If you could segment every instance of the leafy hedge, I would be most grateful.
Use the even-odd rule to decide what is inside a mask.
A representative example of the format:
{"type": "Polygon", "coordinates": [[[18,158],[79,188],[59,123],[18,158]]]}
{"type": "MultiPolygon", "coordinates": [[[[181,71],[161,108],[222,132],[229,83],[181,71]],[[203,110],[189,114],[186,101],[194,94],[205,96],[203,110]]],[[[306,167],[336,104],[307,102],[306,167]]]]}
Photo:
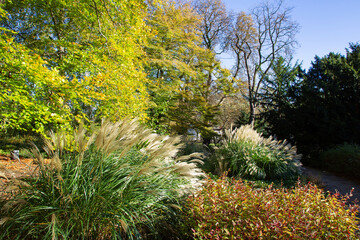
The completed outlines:
{"type": "Polygon", "coordinates": [[[358,239],[356,214],[358,210],[358,205],[345,206],[347,198],[336,194],[325,196],[322,190],[311,184],[299,185],[292,189],[275,189],[271,187],[264,189],[255,189],[239,180],[229,180],[223,177],[215,181],[209,179],[203,189],[188,199],[187,203],[189,218],[189,222],[192,227],[194,239],[252,239],[256,238],[267,239],[358,239]]]}
{"type": "Polygon", "coordinates": [[[344,143],[346,144],[339,145],[321,153],[320,155],[320,159],[323,163],[324,167],[328,170],[348,175],[353,177],[360,178],[360,172],[357,170],[360,169],[360,146],[356,144],[350,144],[344,143]]]}

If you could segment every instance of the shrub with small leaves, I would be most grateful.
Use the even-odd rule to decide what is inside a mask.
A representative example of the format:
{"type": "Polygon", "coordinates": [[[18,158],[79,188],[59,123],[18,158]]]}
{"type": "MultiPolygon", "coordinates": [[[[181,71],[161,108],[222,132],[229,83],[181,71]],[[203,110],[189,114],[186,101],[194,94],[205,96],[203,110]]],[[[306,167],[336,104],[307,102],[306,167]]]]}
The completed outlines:
{"type": "Polygon", "coordinates": [[[347,196],[341,196],[337,194],[325,196],[322,190],[311,184],[299,185],[292,189],[274,189],[270,187],[263,189],[255,189],[239,180],[231,180],[223,177],[215,181],[209,179],[202,190],[189,198],[187,202],[189,223],[192,228],[194,239],[360,239],[357,234],[358,224],[356,215],[358,210],[358,205],[346,205],[347,196]]]}

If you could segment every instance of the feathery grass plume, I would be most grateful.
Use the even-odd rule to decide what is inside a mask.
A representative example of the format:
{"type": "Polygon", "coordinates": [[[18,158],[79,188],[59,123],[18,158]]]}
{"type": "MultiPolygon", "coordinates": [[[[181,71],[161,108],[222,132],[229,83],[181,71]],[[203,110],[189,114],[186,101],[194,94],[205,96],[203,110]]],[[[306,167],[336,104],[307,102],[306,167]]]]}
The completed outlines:
{"type": "Polygon", "coordinates": [[[225,137],[224,141],[228,142],[237,141],[251,141],[251,142],[259,144],[263,139],[260,133],[259,133],[253,129],[251,125],[244,125],[239,128],[233,128],[233,126],[232,125],[230,129],[225,130],[225,137]]]}
{"type": "Polygon", "coordinates": [[[244,126],[230,130],[225,130],[225,138],[215,150],[215,153],[213,161],[216,165],[217,174],[221,174],[230,169],[230,174],[239,177],[251,179],[267,179],[292,178],[297,177],[300,172],[301,163],[300,162],[301,155],[296,153],[296,148],[285,141],[277,141],[271,137],[267,138],[262,137],[262,135],[256,131],[249,125],[244,125],[244,126]]]}
{"type": "Polygon", "coordinates": [[[178,202],[182,197],[198,188],[201,183],[200,179],[204,174],[195,164],[201,160],[194,158],[200,156],[195,154],[189,156],[175,157],[181,146],[178,137],[169,137],[153,134],[151,130],[146,129],[135,120],[126,119],[115,123],[104,120],[99,128],[92,134],[87,134],[84,128],[80,128],[71,135],[60,133],[52,133],[44,147],[51,161],[47,164],[36,147],[33,151],[39,159],[39,172],[30,178],[24,179],[29,185],[21,185],[15,195],[1,206],[1,213],[0,239],[29,239],[158,239],[163,233],[171,230],[171,223],[178,221],[176,217],[179,211],[178,202]],[[10,205],[24,199],[24,204],[10,205]],[[160,228],[165,222],[168,229],[160,228]]]}

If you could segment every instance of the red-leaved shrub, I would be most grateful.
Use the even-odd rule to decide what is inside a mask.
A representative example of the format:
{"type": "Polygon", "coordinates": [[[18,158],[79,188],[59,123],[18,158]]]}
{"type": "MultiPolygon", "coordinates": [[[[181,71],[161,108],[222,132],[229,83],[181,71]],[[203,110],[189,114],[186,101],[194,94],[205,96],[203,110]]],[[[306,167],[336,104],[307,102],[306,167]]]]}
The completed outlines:
{"type": "Polygon", "coordinates": [[[231,180],[223,177],[215,181],[209,179],[203,189],[188,199],[188,214],[195,239],[358,239],[357,230],[357,205],[346,205],[347,197],[336,194],[325,196],[323,190],[311,184],[303,185],[299,183],[294,189],[275,189],[271,187],[264,189],[255,189],[239,180],[231,180]]]}

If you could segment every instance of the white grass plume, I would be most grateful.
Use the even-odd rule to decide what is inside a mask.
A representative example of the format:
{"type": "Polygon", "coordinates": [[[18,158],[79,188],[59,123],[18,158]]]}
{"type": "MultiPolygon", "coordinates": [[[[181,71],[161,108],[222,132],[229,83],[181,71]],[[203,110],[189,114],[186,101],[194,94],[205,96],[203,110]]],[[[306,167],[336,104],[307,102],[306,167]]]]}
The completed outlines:
{"type": "MultiPolygon", "coordinates": [[[[251,125],[244,125],[239,128],[229,129],[225,131],[225,138],[222,143],[225,145],[234,141],[248,141],[254,143],[256,145],[261,145],[275,152],[280,152],[285,155],[282,157],[293,164],[296,167],[298,172],[301,172],[301,167],[302,165],[300,161],[301,159],[301,154],[297,154],[297,150],[295,146],[293,146],[285,140],[281,141],[276,140],[271,136],[265,139],[260,132],[259,134],[251,125]]],[[[224,172],[228,166],[228,163],[222,159],[218,159],[219,163],[220,171],[224,172]]]]}
{"type": "Polygon", "coordinates": [[[228,142],[235,141],[251,141],[255,143],[259,143],[263,140],[262,136],[258,132],[253,129],[251,125],[244,125],[239,128],[237,128],[231,129],[234,127],[232,127],[229,129],[225,130],[225,134],[226,140],[224,141],[230,141],[228,142]]]}
{"type": "MultiPolygon", "coordinates": [[[[176,157],[182,146],[180,137],[161,136],[146,128],[139,123],[137,119],[125,119],[114,123],[107,120],[103,120],[100,127],[89,136],[85,128],[81,126],[70,135],[63,132],[55,133],[50,133],[49,138],[44,140],[46,144],[44,148],[51,160],[48,169],[54,169],[59,172],[62,170],[62,165],[65,164],[62,160],[62,156],[65,152],[74,151],[78,153],[78,157],[77,161],[81,164],[84,153],[93,143],[95,148],[102,153],[104,157],[108,156],[116,152],[121,157],[127,154],[128,151],[134,148],[139,148],[140,152],[147,156],[146,161],[139,165],[138,170],[134,169],[134,173],[141,174],[151,174],[155,172],[163,174],[175,173],[189,180],[189,185],[183,188],[191,189],[199,180],[205,174],[198,168],[197,164],[203,164],[201,154],[196,153],[186,156],[176,157]]],[[[34,147],[33,151],[44,168],[44,161],[38,149],[34,147]]]]}

